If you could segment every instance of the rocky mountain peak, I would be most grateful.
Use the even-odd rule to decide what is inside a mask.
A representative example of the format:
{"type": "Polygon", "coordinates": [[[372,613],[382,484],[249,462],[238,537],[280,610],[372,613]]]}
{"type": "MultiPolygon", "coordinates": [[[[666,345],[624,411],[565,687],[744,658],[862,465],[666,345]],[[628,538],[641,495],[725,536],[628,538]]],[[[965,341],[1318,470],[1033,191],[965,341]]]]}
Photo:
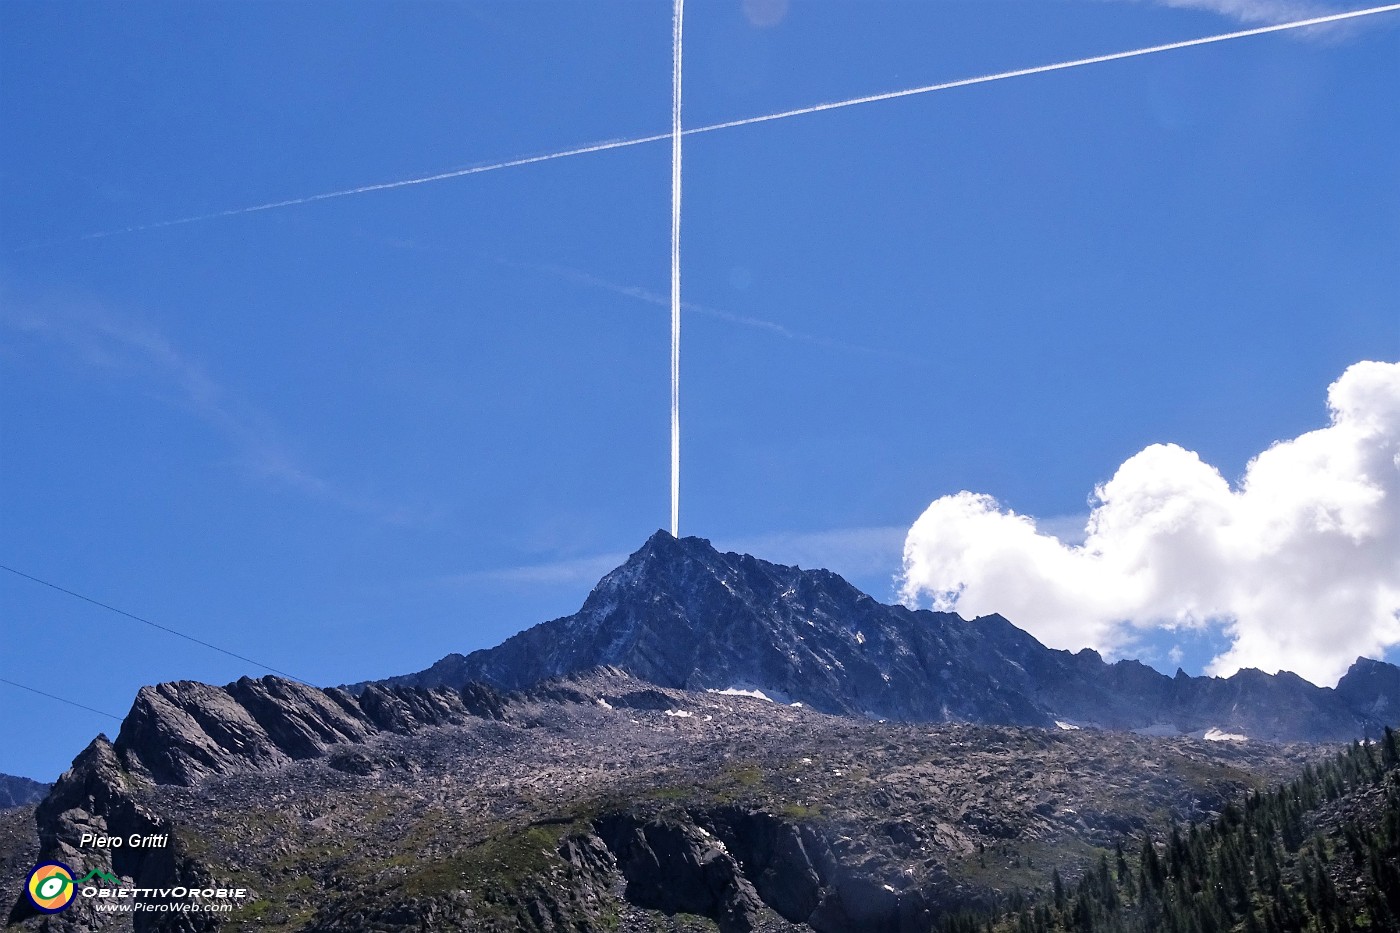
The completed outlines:
{"type": "Polygon", "coordinates": [[[1400,708],[1400,670],[1379,661],[1357,666],[1337,691],[1316,687],[1294,674],[1243,671],[1231,678],[1192,677],[1179,670],[1173,679],[1133,660],[1109,664],[1092,648],[1072,653],[1049,649],[999,614],[973,619],[879,603],[834,573],[775,564],[744,554],[719,552],[708,540],[658,531],[594,587],[577,613],[534,626],[493,648],[448,656],[423,672],[388,679],[384,684],[458,688],[476,680],[512,691],[577,671],[609,666],[663,687],[748,692],[782,703],[801,703],[826,712],[900,720],[963,721],[1046,726],[1096,726],[1163,733],[1218,734],[1264,739],[1343,739],[1378,731],[1380,711],[1400,708]]]}
{"type": "Polygon", "coordinates": [[[1379,721],[1400,722],[1400,667],[1380,661],[1359,657],[1337,684],[1336,693],[1351,707],[1379,721]]]}

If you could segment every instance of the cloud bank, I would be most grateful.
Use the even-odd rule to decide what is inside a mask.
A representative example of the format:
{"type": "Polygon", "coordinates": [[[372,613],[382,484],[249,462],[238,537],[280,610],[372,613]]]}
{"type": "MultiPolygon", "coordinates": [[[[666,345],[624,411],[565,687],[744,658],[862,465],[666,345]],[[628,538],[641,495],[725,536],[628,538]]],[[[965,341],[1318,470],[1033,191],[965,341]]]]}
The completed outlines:
{"type": "Polygon", "coordinates": [[[1358,655],[1377,657],[1400,642],[1400,363],[1357,362],[1328,388],[1329,426],[1275,444],[1254,458],[1236,489],[1195,453],[1171,444],[1152,445],[1124,462],[1110,481],[1096,488],[1082,545],[1069,545],[1039,529],[1034,519],[1002,508],[992,497],[965,491],[935,500],[910,529],[905,542],[901,597],[970,616],[999,612],[1052,647],[1122,653],[1148,630],[1220,627],[1232,645],[1210,663],[1208,673],[1225,676],[1245,667],[1293,671],[1318,684],[1332,685],[1358,655]]]}

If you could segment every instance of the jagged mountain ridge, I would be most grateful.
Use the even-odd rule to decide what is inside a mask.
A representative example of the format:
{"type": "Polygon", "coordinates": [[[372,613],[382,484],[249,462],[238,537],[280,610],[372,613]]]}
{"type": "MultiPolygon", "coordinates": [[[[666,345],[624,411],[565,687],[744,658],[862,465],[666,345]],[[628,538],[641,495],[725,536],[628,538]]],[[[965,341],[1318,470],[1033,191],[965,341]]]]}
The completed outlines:
{"type": "Polygon", "coordinates": [[[1375,734],[1400,711],[1400,669],[1383,662],[1360,658],[1335,689],[1318,687],[1293,674],[1244,670],[1228,678],[1166,676],[1137,661],[1106,662],[1092,649],[1073,653],[1048,648],[998,614],[974,619],[880,603],[829,571],[780,566],[743,554],[721,553],[700,537],[675,538],[660,530],[621,566],[601,579],[577,614],[536,625],[493,648],[448,656],[422,672],[387,679],[379,684],[458,688],[476,680],[507,690],[596,666],[613,666],[658,685],[686,689],[758,688],[781,700],[802,702],[826,712],[905,720],[964,721],[1053,727],[1056,721],[1114,729],[1153,729],[1199,735],[1209,730],[1267,740],[1340,741],[1375,734]]]}
{"type": "Polygon", "coordinates": [[[504,696],[474,715],[445,688],[370,688],[410,707],[447,709],[443,722],[425,713],[392,724],[357,738],[326,702],[346,709],[346,696],[271,677],[216,688],[187,683],[149,689],[130,713],[116,744],[99,735],[36,810],[38,858],[113,873],[142,888],[247,884],[257,899],[221,916],[157,911],[174,900],[147,894],[153,909],[122,922],[86,897],[58,917],[37,917],[21,893],[9,917],[22,930],[65,933],[177,931],[515,931],[598,933],[692,927],[668,919],[678,912],[708,918],[723,933],[932,933],[950,910],[997,903],[997,885],[977,853],[997,846],[1020,884],[1055,866],[1073,871],[1078,851],[1166,819],[1202,818],[1259,780],[1294,772],[1312,749],[995,726],[878,723],[734,696],[660,688],[613,669],[598,669],[504,696]],[[152,735],[190,728],[186,715],[204,723],[179,743],[188,759],[227,722],[223,760],[188,770],[188,780],[160,780],[152,735]],[[169,848],[81,849],[82,833],[169,835],[169,848]],[[258,751],[264,734],[284,757],[258,751]]]}
{"type": "Polygon", "coordinates": [[[32,780],[24,777],[0,774],[0,810],[19,807],[38,802],[48,791],[52,785],[32,780]]]}
{"type": "MultiPolygon", "coordinates": [[[[372,686],[355,695],[334,688],[326,690],[274,676],[244,678],[221,688],[188,680],[141,687],[114,743],[99,734],[49,790],[34,812],[41,858],[103,870],[168,886],[209,880],[184,849],[115,849],[98,854],[78,848],[83,832],[120,836],[170,833],[174,824],[157,807],[142,799],[142,792],[158,786],[192,787],[226,775],[266,775],[300,761],[327,759],[332,770],[361,775],[368,765],[363,749],[387,737],[414,735],[432,727],[459,726],[470,721],[498,721],[504,717],[504,697],[477,683],[460,690],[372,686]]],[[[44,929],[83,930],[106,928],[101,912],[85,901],[61,917],[62,923],[44,929]]],[[[11,924],[34,917],[36,912],[21,894],[10,912],[11,924]]],[[[135,929],[152,928],[142,916],[135,929]]]]}
{"type": "MultiPolygon", "coordinates": [[[[1273,739],[1336,740],[1363,735],[1400,707],[1400,669],[1361,660],[1334,691],[1295,677],[1248,671],[1227,679],[1164,676],[1135,661],[1108,665],[1093,651],[1051,651],[998,615],[975,619],[882,605],[832,573],[781,566],[659,533],[596,587],[577,615],[539,625],[487,651],[447,658],[429,671],[347,689],[321,689],[276,677],[245,678],[223,687],[181,681],[142,688],[114,743],[99,735],[36,810],[41,857],[103,868],[149,883],[203,883],[272,843],[250,844],[241,814],[275,787],[274,810],[295,799],[308,821],[301,853],[318,853],[340,789],[371,788],[361,808],[380,814],[386,787],[411,788],[416,802],[459,799],[459,813],[499,840],[566,823],[584,834],[555,840],[569,898],[600,898],[616,907],[701,913],[731,930],[788,928],[748,922],[768,910],[816,929],[856,931],[895,928],[928,929],[938,912],[961,903],[935,872],[910,889],[906,867],[870,869],[865,847],[907,837],[930,819],[938,832],[915,842],[942,850],[961,829],[995,841],[1051,830],[1066,819],[1088,833],[1133,831],[1154,814],[1214,810],[1219,794],[1208,787],[1166,793],[1156,763],[1138,770],[1140,752],[1157,747],[1173,763],[1181,752],[1220,758],[1210,785],[1234,772],[1228,762],[1264,761],[1281,748],[1058,731],[1056,719],[1122,730],[1167,725],[1187,734],[1209,728],[1273,739]],[[923,775],[908,799],[928,801],[930,786],[965,795],[993,765],[1014,789],[1018,818],[1006,818],[1005,805],[891,819],[886,784],[952,742],[959,760],[985,744],[991,759],[973,770],[923,775]],[[210,866],[195,843],[153,854],[78,852],[83,831],[170,833],[198,824],[230,787],[243,788],[228,813],[232,861],[210,866]],[[1012,747],[1052,748],[1067,742],[1103,755],[1124,803],[1090,818],[1082,800],[1062,807],[1060,793],[1103,790],[1108,771],[1087,781],[1062,775],[1053,789],[1025,790],[1041,772],[1012,747]],[[668,784],[658,804],[694,796],[696,808],[677,826],[643,806],[636,820],[622,815],[651,800],[657,781],[674,781],[677,730],[694,730],[702,758],[680,785],[668,784]],[[968,721],[992,726],[894,726],[699,691],[747,685],[821,711],[909,721],[968,721]],[[791,848],[773,863],[784,883],[736,875],[710,837],[732,847],[791,848]],[[651,897],[688,889],[671,876],[692,863],[724,868],[723,899],[651,897]],[[928,744],[889,774],[868,775],[869,764],[896,734],[928,744]],[[518,807],[543,795],[549,806],[517,826],[518,807]],[[448,795],[440,781],[475,768],[481,774],[448,795]],[[812,752],[792,755],[793,728],[810,731],[812,752]],[[652,890],[643,867],[667,861],[662,886],[652,890]],[[538,779],[542,759],[558,759],[548,781],[538,779]],[[645,775],[632,767],[638,754],[654,756],[645,775]],[[848,852],[836,845],[847,830],[859,837],[848,852]],[[509,770],[518,788],[504,792],[498,779],[509,770]],[[805,769],[828,758],[821,781],[805,769]],[[999,732],[1000,725],[1051,728],[999,732]],[[623,901],[606,901],[625,880],[623,901]],[[826,828],[808,837],[804,820],[826,828]],[[1128,763],[1108,751],[1133,749],[1128,763]],[[964,749],[957,729],[976,736],[964,749]],[[832,780],[831,797],[813,796],[832,780]],[[587,793],[573,785],[590,774],[587,793]]],[[[376,887],[308,922],[316,929],[363,929],[369,915],[404,930],[433,919],[398,880],[403,864],[357,866],[376,887]]],[[[417,885],[460,884],[479,868],[443,880],[434,875],[450,833],[415,851],[418,830],[394,823],[403,861],[429,866],[417,885]]],[[[103,919],[80,904],[54,929],[99,930],[103,919]]],[[[270,904],[285,896],[275,858],[257,876],[270,904]]],[[[337,890],[343,865],[321,865],[325,895],[337,890]]],[[[468,846],[459,857],[475,867],[483,856],[468,846]]],[[[29,923],[22,899],[10,917],[29,923]]],[[[164,928],[153,917],[136,928],[164,928]]]]}
{"type": "Polygon", "coordinates": [[[371,686],[356,696],[335,688],[326,690],[268,675],[258,680],[246,677],[223,688],[186,680],[141,688],[110,750],[124,771],[157,784],[192,785],[205,776],[274,768],[292,761],[322,757],[335,746],[361,744],[377,733],[408,734],[430,726],[459,723],[469,718],[501,718],[502,699],[490,689],[474,683],[459,690],[371,686]]]}

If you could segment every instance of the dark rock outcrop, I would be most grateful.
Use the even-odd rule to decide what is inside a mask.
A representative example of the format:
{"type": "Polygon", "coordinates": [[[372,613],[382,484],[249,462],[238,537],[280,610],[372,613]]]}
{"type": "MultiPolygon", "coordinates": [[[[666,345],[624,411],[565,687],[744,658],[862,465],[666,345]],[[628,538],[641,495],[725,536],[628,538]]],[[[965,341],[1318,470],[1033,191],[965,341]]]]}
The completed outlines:
{"type": "Polygon", "coordinates": [[[891,866],[871,859],[862,846],[833,845],[815,825],[794,823],[765,811],[731,806],[651,817],[628,811],[609,814],[596,821],[593,834],[565,840],[560,856],[595,875],[593,885],[606,888],[609,874],[620,874],[625,881],[624,898],[637,906],[670,914],[689,913],[711,918],[723,933],[748,933],[761,925],[761,918],[768,910],[789,923],[803,925],[822,933],[894,933],[931,930],[939,918],[961,907],[986,906],[976,897],[962,893],[943,876],[915,885],[891,866]]]}
{"type": "MultiPolygon", "coordinates": [[[[83,833],[116,837],[172,835],[172,824],[136,801],[128,778],[109,740],[100,734],[76,759],[37,808],[35,817],[39,838],[39,858],[44,861],[58,861],[85,871],[97,870],[127,879],[139,879],[142,886],[156,888],[196,885],[203,880],[197,867],[188,857],[179,841],[159,847],[79,848],[83,833]]],[[[79,897],[67,911],[47,919],[45,929],[57,931],[83,931],[103,928],[111,918],[100,914],[93,900],[79,897]]],[[[185,915],[180,918],[179,929],[195,933],[217,928],[218,921],[196,915],[185,915]]],[[[12,924],[39,915],[25,896],[20,894],[9,915],[12,924]]],[[[155,918],[172,919],[170,914],[136,914],[135,929],[139,931],[169,927],[155,918]]],[[[142,898],[157,903],[159,898],[142,898]]]]}
{"type": "Polygon", "coordinates": [[[657,532],[619,568],[601,579],[577,614],[537,625],[490,649],[448,656],[422,672],[388,679],[380,685],[457,688],[476,680],[514,691],[574,671],[609,665],[661,686],[689,689],[755,688],[781,701],[799,701],[825,712],[912,721],[952,721],[1051,726],[1057,721],[1115,729],[1203,735],[1210,730],[1264,740],[1340,741],[1379,734],[1384,725],[1400,722],[1400,668],[1361,658],[1336,689],[1318,687],[1293,674],[1244,670],[1229,678],[1166,676],[1134,660],[1107,664],[1096,652],[1051,650],[998,614],[975,619],[878,603],[829,571],[780,566],[741,554],[718,552],[702,539],[657,532]]]}
{"type": "Polygon", "coordinates": [[[762,901],[732,855],[714,836],[690,821],[654,819],[643,822],[628,814],[619,814],[601,820],[598,830],[626,881],[625,898],[641,907],[669,913],[691,913],[714,919],[722,933],[751,933],[753,916],[762,901]]]}

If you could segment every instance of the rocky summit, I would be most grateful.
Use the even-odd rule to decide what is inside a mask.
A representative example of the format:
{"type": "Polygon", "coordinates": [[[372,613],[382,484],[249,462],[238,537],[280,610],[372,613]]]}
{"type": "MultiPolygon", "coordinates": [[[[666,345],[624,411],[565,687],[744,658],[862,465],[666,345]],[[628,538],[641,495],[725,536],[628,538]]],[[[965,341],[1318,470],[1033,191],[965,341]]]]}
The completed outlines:
{"type": "Polygon", "coordinates": [[[474,681],[514,690],[548,678],[607,665],[656,684],[683,689],[749,690],[832,713],[907,721],[994,723],[1053,727],[1057,724],[1172,734],[1235,735],[1274,741],[1341,741],[1376,735],[1400,708],[1400,668],[1360,658],[1335,689],[1318,687],[1293,674],[1244,670],[1228,678],[1166,676],[1132,659],[1108,664],[1094,651],[1051,650],[998,614],[966,621],[957,615],[882,604],[829,571],[776,565],[748,555],[719,552],[701,537],[675,538],[660,530],[621,566],[603,578],[576,614],[534,626],[493,648],[448,656],[424,671],[383,682],[398,685],[461,687],[474,681]]]}
{"type": "Polygon", "coordinates": [[[1362,659],[1334,690],[1289,675],[1244,671],[1230,678],[1166,677],[1139,663],[1049,649],[998,615],[974,619],[880,604],[832,573],[780,566],[660,532],[596,586],[576,615],[541,624],[488,651],[450,656],[422,673],[328,690],[272,676],[217,686],[185,681],[141,688],[114,741],[98,735],[39,803],[0,810],[0,882],[15,895],[8,921],[23,931],[528,931],[532,933],[687,930],[727,933],[926,933],[1073,926],[1078,903],[1101,920],[1123,903],[1152,930],[1175,897],[1192,910],[1197,846],[1174,829],[1189,824],[1216,840],[1237,829],[1241,811],[1278,838],[1269,891],[1315,891],[1324,855],[1339,901],[1301,906],[1289,916],[1387,918],[1393,836],[1371,831],[1400,815],[1400,744],[1385,727],[1400,709],[1400,670],[1362,659]],[[86,895],[61,913],[41,915],[21,892],[28,865],[60,861],[97,885],[138,890],[132,911],[86,895]],[[178,889],[245,892],[227,912],[179,910],[178,889]],[[1315,744],[1375,737],[1325,773],[1308,768],[1335,750],[1315,744]],[[1181,892],[1165,891],[1153,863],[1160,846],[1181,892]],[[1142,900],[1132,872],[1147,871],[1154,900],[1142,900]],[[1260,792],[1291,778],[1298,782],[1260,802],[1260,792]],[[1122,891],[1107,880],[1111,852],[1122,891]],[[1350,861],[1331,855],[1353,845],[1350,861]]]}
{"type": "Polygon", "coordinates": [[[50,789],[51,785],[12,775],[0,774],[0,810],[19,807],[38,802],[50,789]]]}

